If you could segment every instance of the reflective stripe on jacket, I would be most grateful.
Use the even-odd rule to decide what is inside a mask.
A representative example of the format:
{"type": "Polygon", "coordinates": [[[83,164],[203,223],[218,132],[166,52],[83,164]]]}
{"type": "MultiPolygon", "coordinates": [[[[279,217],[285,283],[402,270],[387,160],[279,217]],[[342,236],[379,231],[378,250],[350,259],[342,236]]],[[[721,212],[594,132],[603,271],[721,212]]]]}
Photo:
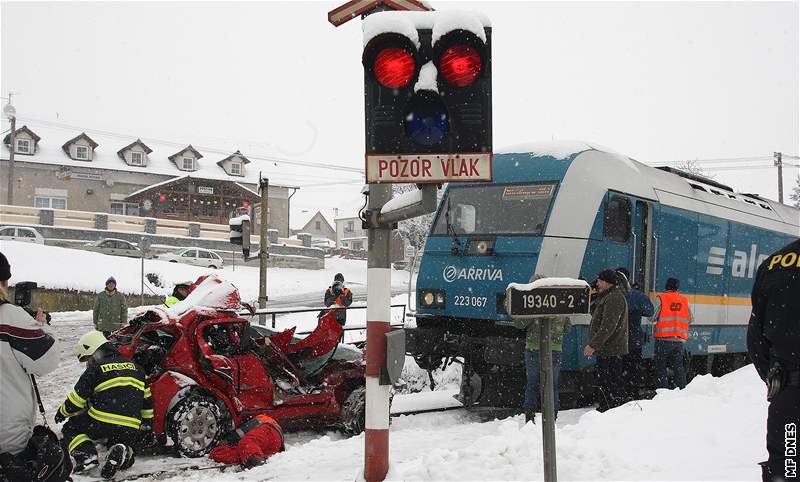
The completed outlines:
{"type": "Polygon", "coordinates": [[[666,292],[658,295],[660,302],[660,309],[654,331],[654,337],[662,339],[669,338],[676,338],[685,342],[688,338],[688,332],[691,319],[688,300],[686,297],[676,292],[666,292]]]}

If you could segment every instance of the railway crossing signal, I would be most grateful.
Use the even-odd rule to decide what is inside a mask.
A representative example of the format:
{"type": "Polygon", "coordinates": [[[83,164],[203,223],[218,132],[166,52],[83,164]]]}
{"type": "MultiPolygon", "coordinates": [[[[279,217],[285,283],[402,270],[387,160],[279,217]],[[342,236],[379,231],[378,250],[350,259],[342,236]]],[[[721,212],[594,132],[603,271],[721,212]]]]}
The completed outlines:
{"type": "MultiPolygon", "coordinates": [[[[440,183],[452,181],[491,181],[492,134],[491,71],[491,27],[453,28],[443,32],[425,22],[419,22],[415,30],[399,33],[390,29],[369,39],[362,54],[365,77],[365,126],[367,183],[440,183]]],[[[414,14],[417,18],[437,15],[432,13],[414,14]]]]}

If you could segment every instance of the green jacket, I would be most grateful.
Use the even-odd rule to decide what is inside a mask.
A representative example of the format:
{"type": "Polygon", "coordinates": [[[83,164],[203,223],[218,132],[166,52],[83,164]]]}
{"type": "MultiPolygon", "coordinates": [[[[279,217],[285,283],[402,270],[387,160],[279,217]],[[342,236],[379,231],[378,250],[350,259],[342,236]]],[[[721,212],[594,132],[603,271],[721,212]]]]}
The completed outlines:
{"type": "MultiPolygon", "coordinates": [[[[555,351],[562,351],[563,339],[566,333],[568,333],[571,326],[570,318],[565,316],[552,316],[548,317],[551,324],[551,348],[555,351]]],[[[530,319],[518,319],[514,321],[515,327],[526,330],[526,349],[531,350],[539,350],[540,344],[540,318],[534,318],[530,319]]]]}
{"type": "Polygon", "coordinates": [[[628,353],[628,317],[627,302],[623,293],[618,287],[612,287],[598,295],[597,299],[589,328],[587,344],[593,348],[598,356],[613,356],[624,355],[628,353]]]}
{"type": "Polygon", "coordinates": [[[96,329],[100,331],[114,331],[127,324],[127,304],[125,296],[116,290],[110,293],[106,289],[97,295],[93,309],[93,321],[96,329]]]}

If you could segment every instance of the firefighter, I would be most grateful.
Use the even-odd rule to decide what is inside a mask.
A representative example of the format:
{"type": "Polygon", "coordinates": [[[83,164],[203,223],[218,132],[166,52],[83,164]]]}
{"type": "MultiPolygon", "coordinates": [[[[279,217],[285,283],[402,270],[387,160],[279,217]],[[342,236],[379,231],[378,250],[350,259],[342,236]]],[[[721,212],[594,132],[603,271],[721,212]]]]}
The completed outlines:
{"type": "Polygon", "coordinates": [[[175,284],[172,294],[166,298],[164,304],[169,307],[185,299],[191,291],[192,284],[194,283],[190,281],[178,282],[180,283],[175,284]]]}
{"type": "Polygon", "coordinates": [[[277,421],[270,417],[262,414],[255,417],[242,424],[239,428],[229,433],[225,439],[225,443],[213,448],[208,455],[215,461],[227,464],[233,464],[238,463],[247,468],[263,464],[267,458],[274,454],[285,450],[283,432],[277,421]]]}
{"type": "Polygon", "coordinates": [[[55,415],[56,424],[68,419],[62,429],[63,441],[75,461],[75,472],[83,472],[99,464],[94,441],[98,439],[106,439],[109,451],[101,472],[102,477],[110,478],[118,471],[130,467],[134,461],[133,446],[143,425],[149,427],[153,414],[150,389],[145,386],[145,375],[135,362],[122,356],[100,331],[91,331],[81,337],[76,348],[79,361],[86,363],[86,369],[55,415]]]}
{"type": "Polygon", "coordinates": [[[655,361],[656,383],[657,388],[668,388],[667,369],[668,365],[673,371],[676,386],[682,390],[686,385],[686,376],[683,358],[684,354],[684,345],[688,337],[689,327],[694,321],[692,312],[687,298],[678,292],[680,285],[679,280],[675,278],[667,278],[664,292],[657,295],[653,316],[651,320],[654,325],[653,335],[655,339],[655,361]]]}
{"type": "Polygon", "coordinates": [[[756,275],[751,297],[752,311],[748,329],[747,343],[749,355],[759,375],[767,384],[769,401],[766,442],[769,460],[761,463],[763,481],[767,482],[798,479],[798,427],[800,423],[800,335],[800,251],[800,238],[768,257],[760,266],[756,275]]]}
{"type": "MultiPolygon", "coordinates": [[[[344,284],[344,277],[341,273],[337,273],[334,278],[334,283],[326,290],[324,298],[324,303],[326,307],[330,307],[332,304],[346,308],[352,304],[352,292],[344,284]]],[[[336,309],[336,321],[343,326],[346,324],[346,309],[336,309]]]]}

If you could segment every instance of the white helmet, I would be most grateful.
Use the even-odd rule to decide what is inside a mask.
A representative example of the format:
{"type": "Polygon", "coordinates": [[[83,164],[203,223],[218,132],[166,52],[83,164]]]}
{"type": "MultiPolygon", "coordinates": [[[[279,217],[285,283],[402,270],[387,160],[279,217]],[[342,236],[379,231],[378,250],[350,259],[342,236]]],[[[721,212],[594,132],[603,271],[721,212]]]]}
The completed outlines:
{"type": "Polygon", "coordinates": [[[81,337],[77,344],[75,352],[79,360],[85,357],[93,355],[97,349],[108,341],[102,332],[96,330],[92,330],[81,337]]]}

